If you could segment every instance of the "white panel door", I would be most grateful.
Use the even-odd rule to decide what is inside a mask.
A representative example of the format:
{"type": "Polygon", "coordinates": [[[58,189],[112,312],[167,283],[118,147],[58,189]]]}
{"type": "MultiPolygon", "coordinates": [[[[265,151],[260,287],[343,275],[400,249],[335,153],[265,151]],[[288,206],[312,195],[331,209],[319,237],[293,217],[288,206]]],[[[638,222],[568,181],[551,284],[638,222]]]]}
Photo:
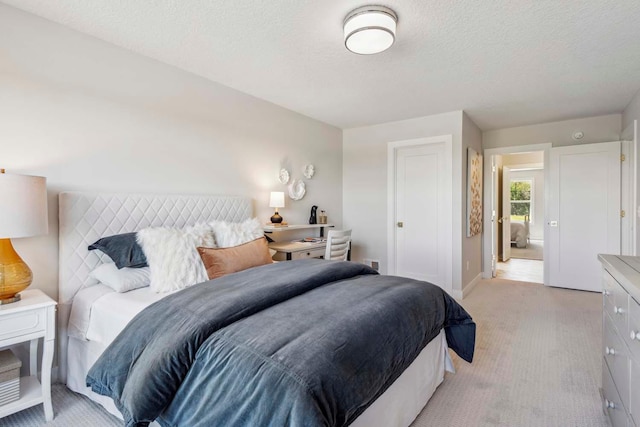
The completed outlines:
{"type": "Polygon", "coordinates": [[[444,184],[447,180],[444,175],[450,172],[445,164],[445,144],[427,144],[422,146],[398,148],[396,156],[396,243],[395,257],[396,275],[427,281],[443,287],[446,285],[446,257],[447,239],[451,239],[447,232],[445,216],[452,214],[445,204],[446,198],[444,192],[451,191],[444,184]]]}
{"type": "Polygon", "coordinates": [[[511,170],[507,167],[503,167],[502,172],[502,215],[501,219],[502,233],[502,244],[503,248],[502,257],[502,261],[505,262],[510,259],[511,239],[511,210],[510,187],[511,178],[510,177],[511,170]]]}
{"type": "Polygon", "coordinates": [[[549,285],[566,288],[593,291],[602,291],[601,268],[597,258],[598,253],[620,254],[620,142],[612,142],[575,146],[552,148],[549,168],[550,186],[548,234],[548,249],[549,285]]]}
{"type": "Polygon", "coordinates": [[[500,157],[495,155],[491,157],[491,225],[491,237],[492,241],[491,246],[492,250],[491,257],[491,277],[497,277],[498,243],[499,234],[498,229],[499,224],[497,215],[499,211],[499,203],[500,199],[499,194],[500,190],[499,185],[499,179],[497,163],[497,158],[500,157]]]}

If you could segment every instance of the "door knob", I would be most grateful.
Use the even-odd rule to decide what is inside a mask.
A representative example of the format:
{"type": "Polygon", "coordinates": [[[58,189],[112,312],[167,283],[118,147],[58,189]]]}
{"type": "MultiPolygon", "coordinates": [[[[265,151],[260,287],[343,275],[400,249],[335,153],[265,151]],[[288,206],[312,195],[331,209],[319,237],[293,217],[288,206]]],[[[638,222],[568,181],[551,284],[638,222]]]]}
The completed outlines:
{"type": "Polygon", "coordinates": [[[403,222],[397,222],[397,227],[399,228],[403,228],[403,222]]]}

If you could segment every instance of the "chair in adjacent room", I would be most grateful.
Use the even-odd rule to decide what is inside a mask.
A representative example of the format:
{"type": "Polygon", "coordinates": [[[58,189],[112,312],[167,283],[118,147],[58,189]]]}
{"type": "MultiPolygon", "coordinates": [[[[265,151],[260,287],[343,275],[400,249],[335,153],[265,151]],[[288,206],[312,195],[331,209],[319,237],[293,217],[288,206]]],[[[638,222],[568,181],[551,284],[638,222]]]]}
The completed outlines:
{"type": "Polygon", "coordinates": [[[351,241],[351,229],[347,230],[329,230],[327,236],[327,241],[324,259],[329,260],[340,260],[344,261],[348,260],[351,241]]]}

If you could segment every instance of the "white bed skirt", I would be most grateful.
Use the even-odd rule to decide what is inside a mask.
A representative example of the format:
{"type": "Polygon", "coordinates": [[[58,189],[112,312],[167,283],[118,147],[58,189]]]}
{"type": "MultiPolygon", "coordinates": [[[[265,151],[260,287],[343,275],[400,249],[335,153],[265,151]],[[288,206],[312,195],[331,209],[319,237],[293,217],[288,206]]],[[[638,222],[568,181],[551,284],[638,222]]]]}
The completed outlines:
{"type": "MultiPolygon", "coordinates": [[[[454,372],[453,366],[447,346],[444,330],[426,346],[414,361],[388,389],[351,424],[352,427],[408,427],[419,414],[444,378],[444,371],[454,372]]],[[[90,368],[106,348],[96,342],[84,341],[69,337],[68,350],[68,361],[67,386],[73,391],[84,395],[103,406],[107,411],[121,419],[121,415],[113,403],[112,399],[92,392],[86,385],[85,378],[90,368]]],[[[153,422],[152,426],[159,425],[153,422]]]]}

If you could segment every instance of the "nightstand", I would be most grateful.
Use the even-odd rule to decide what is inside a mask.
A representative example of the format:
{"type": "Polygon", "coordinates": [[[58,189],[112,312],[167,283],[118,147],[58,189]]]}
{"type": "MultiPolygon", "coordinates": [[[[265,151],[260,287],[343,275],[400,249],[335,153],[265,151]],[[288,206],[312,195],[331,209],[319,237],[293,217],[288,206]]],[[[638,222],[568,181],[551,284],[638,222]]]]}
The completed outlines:
{"type": "Polygon", "coordinates": [[[0,406],[0,418],[42,403],[44,407],[45,419],[50,422],[53,418],[53,412],[51,398],[51,373],[55,339],[55,320],[56,302],[39,290],[35,289],[21,291],[21,301],[0,306],[0,349],[23,342],[30,341],[30,353],[29,376],[20,378],[20,399],[0,406]],[[43,352],[41,370],[41,382],[37,379],[38,351],[39,338],[43,338],[43,352]]]}

